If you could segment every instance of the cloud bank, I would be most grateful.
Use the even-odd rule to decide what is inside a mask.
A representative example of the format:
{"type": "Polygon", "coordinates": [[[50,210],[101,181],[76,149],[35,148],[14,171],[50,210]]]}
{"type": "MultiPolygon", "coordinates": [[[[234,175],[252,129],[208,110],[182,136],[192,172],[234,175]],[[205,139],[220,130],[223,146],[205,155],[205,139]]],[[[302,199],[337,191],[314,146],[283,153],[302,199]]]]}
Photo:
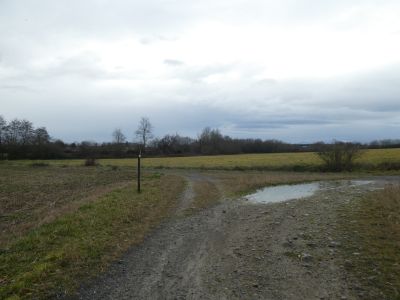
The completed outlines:
{"type": "Polygon", "coordinates": [[[387,138],[399,138],[400,114],[400,18],[400,3],[396,1],[280,1],[177,1],[37,1],[0,1],[0,16],[3,25],[0,29],[0,114],[9,119],[16,117],[32,120],[37,126],[46,126],[52,135],[67,141],[84,140],[109,141],[114,128],[120,127],[131,139],[141,116],[148,116],[154,125],[156,135],[176,132],[194,137],[205,125],[219,128],[223,133],[238,137],[274,138],[290,142],[307,142],[337,139],[364,141],[387,138]]]}

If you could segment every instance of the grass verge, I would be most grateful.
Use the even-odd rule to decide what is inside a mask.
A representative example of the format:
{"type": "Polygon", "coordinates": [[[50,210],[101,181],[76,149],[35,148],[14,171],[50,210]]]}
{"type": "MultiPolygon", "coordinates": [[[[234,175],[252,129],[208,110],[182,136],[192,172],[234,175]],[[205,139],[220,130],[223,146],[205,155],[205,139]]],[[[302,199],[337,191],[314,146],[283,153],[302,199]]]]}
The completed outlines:
{"type": "Polygon", "coordinates": [[[97,201],[83,205],[76,211],[65,215],[51,222],[38,227],[32,230],[27,234],[3,246],[0,250],[0,272],[1,276],[0,299],[22,299],[54,297],[58,295],[71,294],[78,286],[80,280],[91,276],[104,269],[113,258],[117,257],[130,246],[141,242],[145,234],[165,218],[176,204],[177,198],[184,186],[184,182],[182,178],[175,176],[156,176],[152,175],[143,181],[143,190],[142,194],[137,194],[133,185],[115,190],[100,197],[97,201]]]}
{"type": "Polygon", "coordinates": [[[400,185],[387,186],[384,190],[376,191],[358,201],[353,201],[342,217],[339,235],[348,238],[343,242],[346,261],[345,266],[349,272],[355,276],[366,290],[370,291],[372,299],[400,299],[400,185]]]}

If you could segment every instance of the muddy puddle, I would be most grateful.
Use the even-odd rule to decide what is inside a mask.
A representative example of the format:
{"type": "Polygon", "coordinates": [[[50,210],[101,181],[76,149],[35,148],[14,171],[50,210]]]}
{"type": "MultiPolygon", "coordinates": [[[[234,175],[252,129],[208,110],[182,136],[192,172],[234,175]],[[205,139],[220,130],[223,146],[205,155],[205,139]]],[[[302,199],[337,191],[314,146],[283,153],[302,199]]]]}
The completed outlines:
{"type": "Polygon", "coordinates": [[[375,181],[371,180],[342,180],[338,181],[316,182],[300,184],[286,185],[282,185],[270,187],[266,187],[244,197],[244,199],[250,202],[255,203],[274,203],[309,197],[321,191],[335,190],[335,189],[339,190],[345,188],[354,188],[362,186],[368,186],[372,190],[377,189],[374,186],[375,181]]]}

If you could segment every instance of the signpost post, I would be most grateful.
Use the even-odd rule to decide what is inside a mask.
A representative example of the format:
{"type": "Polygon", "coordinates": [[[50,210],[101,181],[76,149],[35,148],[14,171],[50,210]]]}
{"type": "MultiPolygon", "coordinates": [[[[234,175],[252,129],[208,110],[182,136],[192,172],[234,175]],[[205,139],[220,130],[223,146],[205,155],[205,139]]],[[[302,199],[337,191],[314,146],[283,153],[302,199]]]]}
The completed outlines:
{"type": "Polygon", "coordinates": [[[137,192],[140,193],[141,191],[140,183],[141,179],[140,177],[141,175],[141,166],[140,162],[141,158],[141,150],[140,150],[138,155],[137,168],[137,192]]]}

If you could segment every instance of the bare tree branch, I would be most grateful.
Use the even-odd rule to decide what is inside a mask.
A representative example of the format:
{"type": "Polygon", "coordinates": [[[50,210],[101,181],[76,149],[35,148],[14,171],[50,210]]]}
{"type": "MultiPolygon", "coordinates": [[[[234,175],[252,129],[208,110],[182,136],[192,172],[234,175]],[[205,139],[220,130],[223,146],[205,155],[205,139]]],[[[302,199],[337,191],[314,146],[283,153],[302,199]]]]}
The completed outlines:
{"type": "Polygon", "coordinates": [[[153,133],[152,135],[153,128],[152,124],[151,124],[149,119],[145,117],[142,117],[139,124],[138,128],[135,133],[137,137],[140,141],[142,146],[142,150],[144,151],[149,140],[153,138],[153,133]]]}

